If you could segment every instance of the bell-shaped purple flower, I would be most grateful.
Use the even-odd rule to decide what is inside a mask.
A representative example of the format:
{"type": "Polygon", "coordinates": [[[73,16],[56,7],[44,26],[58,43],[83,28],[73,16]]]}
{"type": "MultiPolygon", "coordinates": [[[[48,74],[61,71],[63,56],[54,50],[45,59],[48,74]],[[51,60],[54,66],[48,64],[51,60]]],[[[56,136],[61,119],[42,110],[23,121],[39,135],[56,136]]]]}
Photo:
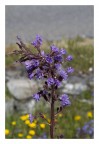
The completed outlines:
{"type": "Polygon", "coordinates": [[[52,78],[48,78],[47,81],[48,86],[50,86],[54,84],[54,79],[52,78]]]}
{"type": "Polygon", "coordinates": [[[63,55],[59,54],[55,56],[54,55],[54,60],[57,62],[62,62],[62,56],[63,55]]]}
{"type": "Polygon", "coordinates": [[[36,78],[40,79],[43,78],[44,75],[43,75],[42,71],[38,68],[36,71],[36,75],[35,73],[36,77],[36,78]]]}
{"type": "Polygon", "coordinates": [[[59,98],[61,102],[61,106],[67,106],[71,104],[70,100],[69,99],[68,95],[64,94],[63,95],[62,94],[60,98],[59,98]]]}
{"type": "Polygon", "coordinates": [[[36,102],[39,101],[40,97],[39,94],[33,94],[33,100],[34,98],[36,102]]]}
{"type": "Polygon", "coordinates": [[[74,58],[70,55],[68,55],[66,59],[68,61],[72,61],[73,59],[74,58]]]}
{"type": "Polygon", "coordinates": [[[61,77],[62,77],[65,81],[68,77],[67,73],[63,70],[61,70],[58,72],[61,77]]]}
{"type": "Polygon", "coordinates": [[[34,59],[35,60],[31,59],[33,60],[28,60],[24,62],[24,64],[26,68],[27,72],[29,72],[33,70],[33,69],[39,65],[39,61],[34,59]]]}
{"type": "Polygon", "coordinates": [[[55,79],[54,82],[57,87],[59,87],[61,84],[61,82],[57,79],[55,79]]]}
{"type": "Polygon", "coordinates": [[[56,70],[60,70],[61,69],[61,65],[62,64],[59,63],[55,64],[55,66],[56,70]]]}
{"type": "Polygon", "coordinates": [[[53,45],[50,47],[53,52],[59,52],[59,48],[58,48],[54,45],[53,45]]]}
{"type": "Polygon", "coordinates": [[[37,35],[36,34],[36,38],[31,44],[35,46],[33,47],[39,48],[42,44],[42,40],[41,36],[37,35]]]}
{"type": "Polygon", "coordinates": [[[66,71],[68,73],[73,73],[74,71],[75,70],[71,67],[68,67],[66,71]]]}
{"type": "Polygon", "coordinates": [[[48,63],[52,63],[53,61],[52,56],[51,58],[48,54],[46,57],[46,62],[48,63]]]}
{"type": "Polygon", "coordinates": [[[32,72],[27,74],[29,75],[28,76],[30,80],[34,77],[34,73],[32,72]]]}
{"type": "Polygon", "coordinates": [[[29,119],[31,124],[32,123],[35,117],[31,114],[29,114],[29,119]]]}
{"type": "Polygon", "coordinates": [[[62,48],[60,50],[60,54],[64,55],[65,53],[66,55],[66,50],[62,48]]]}
{"type": "Polygon", "coordinates": [[[45,53],[46,52],[42,51],[41,52],[42,57],[45,57],[45,53]]]}

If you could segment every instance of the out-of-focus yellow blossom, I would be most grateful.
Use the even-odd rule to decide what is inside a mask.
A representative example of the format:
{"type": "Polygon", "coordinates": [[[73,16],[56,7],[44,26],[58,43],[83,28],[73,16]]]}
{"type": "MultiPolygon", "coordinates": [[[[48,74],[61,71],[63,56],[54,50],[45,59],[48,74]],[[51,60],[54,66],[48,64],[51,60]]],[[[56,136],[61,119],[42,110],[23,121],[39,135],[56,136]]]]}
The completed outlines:
{"type": "Polygon", "coordinates": [[[23,137],[23,134],[22,133],[18,133],[18,137],[21,137],[19,138],[23,137]]]}
{"type": "Polygon", "coordinates": [[[28,119],[28,115],[24,115],[19,118],[23,121],[24,121],[28,119]]]}
{"type": "Polygon", "coordinates": [[[5,135],[9,135],[10,132],[9,129],[5,129],[5,135]]]}
{"type": "Polygon", "coordinates": [[[32,136],[31,135],[27,135],[26,138],[28,139],[32,139],[32,136]]]}
{"type": "Polygon", "coordinates": [[[31,121],[27,120],[25,122],[26,125],[30,124],[30,122],[31,121]]]}
{"type": "Polygon", "coordinates": [[[34,130],[30,130],[29,133],[31,135],[35,135],[35,131],[34,130]]]}
{"type": "Polygon", "coordinates": [[[92,112],[87,112],[87,116],[90,118],[92,118],[93,117],[92,112]]]}
{"type": "Polygon", "coordinates": [[[75,121],[77,121],[81,120],[81,116],[80,115],[76,115],[74,118],[75,121]]]}
{"type": "Polygon", "coordinates": [[[46,117],[45,113],[44,115],[43,115],[45,119],[46,117]]]}
{"type": "Polygon", "coordinates": [[[16,121],[12,121],[11,125],[12,124],[14,127],[16,125],[16,121]]]}
{"type": "Polygon", "coordinates": [[[37,120],[32,121],[35,123],[37,123],[37,120]]]}
{"type": "Polygon", "coordinates": [[[41,123],[40,126],[43,130],[45,128],[45,124],[43,123],[41,123]]]}
{"type": "Polygon", "coordinates": [[[61,113],[57,116],[62,117],[64,115],[61,113]]]}
{"type": "Polygon", "coordinates": [[[30,123],[28,126],[31,128],[36,128],[36,123],[32,122],[34,123],[30,123]]]}
{"type": "Polygon", "coordinates": [[[50,124],[50,119],[48,119],[47,120],[50,124]]]}

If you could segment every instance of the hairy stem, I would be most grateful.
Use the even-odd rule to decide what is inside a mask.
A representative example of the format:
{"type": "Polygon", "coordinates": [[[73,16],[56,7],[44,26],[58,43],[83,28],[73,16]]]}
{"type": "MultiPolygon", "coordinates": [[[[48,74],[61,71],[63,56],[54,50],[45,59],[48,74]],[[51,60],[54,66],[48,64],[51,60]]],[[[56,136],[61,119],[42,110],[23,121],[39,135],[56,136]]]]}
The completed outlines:
{"type": "Polygon", "coordinates": [[[50,129],[50,136],[52,140],[54,137],[54,97],[53,99],[54,95],[54,90],[52,88],[52,94],[51,107],[51,120],[50,124],[51,122],[50,129]]]}

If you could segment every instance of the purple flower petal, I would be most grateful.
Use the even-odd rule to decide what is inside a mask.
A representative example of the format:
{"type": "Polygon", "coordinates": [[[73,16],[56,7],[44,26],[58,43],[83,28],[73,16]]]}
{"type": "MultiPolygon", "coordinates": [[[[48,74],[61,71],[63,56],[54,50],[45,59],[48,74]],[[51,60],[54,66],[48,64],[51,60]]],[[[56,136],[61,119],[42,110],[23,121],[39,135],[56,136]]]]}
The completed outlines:
{"type": "Polygon", "coordinates": [[[71,103],[69,99],[68,95],[64,94],[60,97],[62,107],[63,106],[67,106],[71,104],[71,103]]]}
{"type": "Polygon", "coordinates": [[[54,45],[52,45],[51,48],[52,51],[55,52],[59,52],[59,48],[58,48],[54,45]]]}
{"type": "Polygon", "coordinates": [[[60,54],[62,54],[62,55],[66,54],[66,50],[62,48],[61,47],[60,54]]]}
{"type": "Polygon", "coordinates": [[[63,70],[61,70],[58,72],[61,77],[62,77],[65,81],[68,77],[67,73],[63,70]]]}
{"type": "Polygon", "coordinates": [[[48,54],[46,57],[46,62],[51,63],[53,62],[53,60],[48,54]]]}
{"type": "Polygon", "coordinates": [[[41,36],[37,35],[36,34],[36,39],[30,44],[34,45],[37,49],[38,48],[42,45],[42,40],[41,36]]]}
{"type": "Polygon", "coordinates": [[[70,55],[68,56],[67,56],[66,60],[68,61],[72,61],[73,59],[74,58],[70,55]]]}
{"type": "Polygon", "coordinates": [[[37,103],[38,100],[39,102],[40,97],[39,94],[34,94],[33,97],[37,103]]]}
{"type": "Polygon", "coordinates": [[[32,123],[34,119],[34,116],[31,114],[29,114],[29,119],[31,124],[32,123]]]}
{"type": "Polygon", "coordinates": [[[75,70],[71,67],[68,67],[66,71],[68,72],[66,73],[73,73],[74,71],[75,70]]]}
{"type": "Polygon", "coordinates": [[[54,84],[54,79],[52,78],[48,78],[47,81],[48,86],[50,86],[54,84]]]}

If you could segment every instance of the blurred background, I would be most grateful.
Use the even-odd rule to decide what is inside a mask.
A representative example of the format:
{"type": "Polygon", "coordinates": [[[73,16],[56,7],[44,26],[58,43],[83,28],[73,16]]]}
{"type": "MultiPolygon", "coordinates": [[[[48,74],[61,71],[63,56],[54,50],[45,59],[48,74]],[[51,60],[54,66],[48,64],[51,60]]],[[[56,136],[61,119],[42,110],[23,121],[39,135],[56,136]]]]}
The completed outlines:
{"type": "MultiPolygon", "coordinates": [[[[5,26],[6,32],[6,38],[5,42],[6,46],[5,50],[6,54],[5,61],[6,59],[5,69],[6,67],[5,80],[5,85],[6,89],[5,96],[5,113],[6,117],[5,122],[5,138],[17,139],[24,138],[28,139],[35,138],[43,138],[41,139],[49,138],[49,125],[43,120],[38,118],[31,125],[28,119],[28,113],[36,114],[38,112],[42,112],[48,121],[50,122],[50,108],[48,104],[43,100],[37,103],[32,99],[32,94],[37,92],[38,90],[42,88],[42,81],[29,80],[27,77],[27,74],[24,67],[20,64],[15,62],[18,58],[18,56],[8,56],[7,54],[14,50],[18,48],[16,44],[17,39],[16,38],[17,35],[21,37],[24,43],[34,51],[33,47],[29,44],[35,39],[36,34],[42,35],[43,41],[42,49],[48,52],[51,44],[55,44],[58,48],[65,48],[69,54],[73,55],[74,59],[70,64],[76,71],[69,77],[67,81],[64,81],[62,86],[59,90],[59,93],[66,93],[69,95],[71,102],[71,106],[64,109],[62,113],[58,114],[56,118],[55,137],[60,136],[58,137],[69,139],[73,138],[77,139],[84,138],[82,139],[90,138],[94,138],[94,6],[6,6],[6,16],[5,20],[6,24],[5,26]]],[[[68,66],[65,63],[64,67],[68,66]]]]}

